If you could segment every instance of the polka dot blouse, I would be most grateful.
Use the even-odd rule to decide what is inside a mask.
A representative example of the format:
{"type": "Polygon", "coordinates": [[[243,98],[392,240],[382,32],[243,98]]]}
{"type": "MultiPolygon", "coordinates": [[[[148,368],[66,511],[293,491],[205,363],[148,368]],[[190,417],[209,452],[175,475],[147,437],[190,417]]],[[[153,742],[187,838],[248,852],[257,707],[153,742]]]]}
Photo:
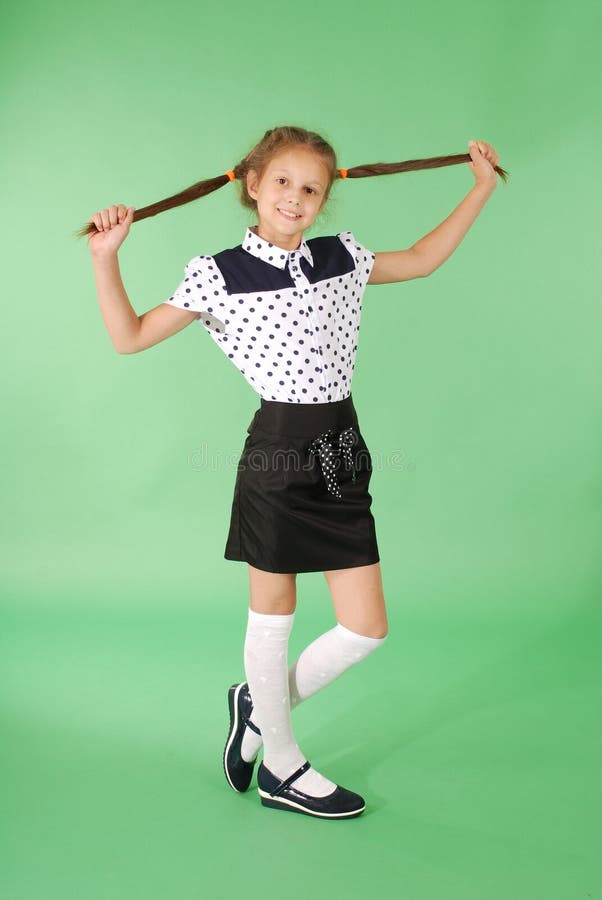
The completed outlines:
{"type": "Polygon", "coordinates": [[[357,242],[351,231],[303,240],[297,250],[287,251],[263,239],[249,226],[241,245],[221,251],[213,256],[196,256],[186,264],[184,278],[166,302],[183,309],[199,312],[198,320],[258,394],[265,399],[289,402],[328,402],[341,400],[350,395],[364,292],[376,255],[357,242]]]}

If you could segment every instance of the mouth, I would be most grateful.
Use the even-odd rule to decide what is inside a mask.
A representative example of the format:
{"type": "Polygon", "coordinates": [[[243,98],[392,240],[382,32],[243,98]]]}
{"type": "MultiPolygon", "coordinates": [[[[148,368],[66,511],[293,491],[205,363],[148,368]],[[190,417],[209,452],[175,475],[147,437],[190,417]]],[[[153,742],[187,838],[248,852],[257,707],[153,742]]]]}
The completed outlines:
{"type": "Polygon", "coordinates": [[[286,219],[289,221],[295,221],[302,217],[301,216],[296,214],[292,214],[284,211],[278,208],[279,213],[286,219]]]}

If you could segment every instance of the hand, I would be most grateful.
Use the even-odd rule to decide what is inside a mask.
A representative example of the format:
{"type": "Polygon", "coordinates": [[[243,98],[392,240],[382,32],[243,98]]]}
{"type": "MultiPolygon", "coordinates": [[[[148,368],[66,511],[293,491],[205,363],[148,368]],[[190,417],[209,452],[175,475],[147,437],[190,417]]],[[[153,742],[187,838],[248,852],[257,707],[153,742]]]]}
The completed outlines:
{"type": "Polygon", "coordinates": [[[473,142],[469,140],[469,152],[472,161],[468,163],[475,177],[475,181],[476,185],[485,184],[493,187],[497,186],[498,176],[494,169],[499,161],[499,156],[493,147],[488,143],[481,141],[473,142]]]}
{"type": "Polygon", "coordinates": [[[88,235],[88,245],[91,253],[96,256],[110,255],[116,253],[128,234],[134,215],[135,207],[127,207],[123,204],[113,205],[94,214],[89,221],[94,223],[98,230],[88,235]]]}

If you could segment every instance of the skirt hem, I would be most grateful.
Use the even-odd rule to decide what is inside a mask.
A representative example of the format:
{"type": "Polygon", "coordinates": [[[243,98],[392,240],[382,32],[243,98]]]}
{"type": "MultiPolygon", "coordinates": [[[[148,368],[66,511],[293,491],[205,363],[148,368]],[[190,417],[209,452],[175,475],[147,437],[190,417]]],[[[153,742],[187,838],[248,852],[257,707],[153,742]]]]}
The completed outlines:
{"type": "Polygon", "coordinates": [[[244,562],[260,570],[274,574],[301,574],[315,572],[319,572],[340,570],[350,568],[358,568],[364,566],[380,563],[380,555],[377,554],[375,558],[364,561],[357,561],[348,563],[344,565],[333,565],[314,568],[297,567],[295,571],[272,568],[265,564],[258,561],[254,561],[245,557],[232,554],[224,554],[224,559],[231,561],[244,562]]]}

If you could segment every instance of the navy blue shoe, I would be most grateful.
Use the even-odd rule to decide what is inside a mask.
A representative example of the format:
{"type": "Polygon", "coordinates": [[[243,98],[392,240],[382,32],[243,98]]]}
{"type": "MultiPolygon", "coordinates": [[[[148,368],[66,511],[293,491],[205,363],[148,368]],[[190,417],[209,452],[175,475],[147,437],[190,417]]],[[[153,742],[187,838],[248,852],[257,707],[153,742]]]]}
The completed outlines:
{"type": "Polygon", "coordinates": [[[249,763],[241,757],[241,748],[244,731],[247,726],[260,735],[260,729],[253,723],[249,721],[253,706],[247,682],[231,685],[228,692],[228,700],[230,719],[230,726],[223,756],[224,771],[229,784],[236,791],[243,792],[248,789],[252,776],[257,756],[249,763]]]}
{"type": "Polygon", "coordinates": [[[257,777],[258,789],[262,804],[269,807],[286,810],[323,818],[335,819],[356,817],[365,810],[365,800],[359,795],[338,785],[330,794],[323,797],[315,797],[296,789],[291,784],[310,767],[308,760],[302,766],[284,780],[280,780],[267,769],[262,761],[258,769],[257,777]]]}

